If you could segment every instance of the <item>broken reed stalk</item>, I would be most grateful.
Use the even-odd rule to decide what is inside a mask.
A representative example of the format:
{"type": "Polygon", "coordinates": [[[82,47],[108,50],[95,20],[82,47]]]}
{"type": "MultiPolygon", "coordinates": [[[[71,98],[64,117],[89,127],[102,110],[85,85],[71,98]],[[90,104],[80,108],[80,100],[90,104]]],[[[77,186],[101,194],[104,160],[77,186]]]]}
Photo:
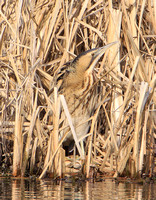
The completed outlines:
{"type": "Polygon", "coordinates": [[[36,155],[38,143],[38,139],[37,136],[34,140],[34,142],[31,155],[30,168],[30,174],[33,175],[33,172],[35,167],[36,155]]]}
{"type": "Polygon", "coordinates": [[[136,172],[140,171],[139,170],[139,152],[140,154],[139,147],[140,138],[139,134],[141,126],[142,114],[147,99],[146,96],[147,92],[146,94],[148,87],[148,83],[142,82],[140,89],[140,96],[139,96],[137,112],[136,117],[135,133],[134,140],[134,145],[133,158],[135,162],[136,172]]]}
{"type": "MultiPolygon", "coordinates": [[[[111,42],[115,41],[119,41],[121,29],[121,26],[122,12],[118,10],[112,8],[112,3],[110,6],[109,4],[110,12],[110,16],[108,28],[108,34],[107,32],[108,37],[108,41],[111,42]]],[[[121,111],[120,110],[123,103],[123,98],[121,94],[121,89],[117,88],[114,88],[113,96],[112,107],[111,105],[112,113],[112,120],[111,122],[114,130],[114,125],[116,122],[119,116],[121,111]]],[[[120,56],[119,45],[116,45],[111,48],[108,55],[108,62],[110,67],[112,63],[112,61],[115,66],[116,64],[116,68],[115,68],[117,72],[116,77],[118,77],[118,72],[122,71],[121,70],[120,61],[120,56]],[[115,58],[113,61],[112,58],[115,57],[115,58]]],[[[115,135],[115,136],[117,140],[117,143],[120,144],[121,136],[121,129],[119,134],[119,131],[117,135],[115,135]]],[[[119,79],[121,79],[120,77],[119,79]]]]}
{"type": "Polygon", "coordinates": [[[22,131],[23,117],[21,115],[22,98],[23,99],[21,95],[17,100],[16,98],[16,106],[15,123],[14,139],[13,156],[13,176],[17,176],[21,174],[21,172],[20,174],[21,168],[22,162],[21,162],[23,155],[22,149],[23,149],[22,131]]]}
{"type": "Polygon", "coordinates": [[[88,138],[89,143],[88,148],[88,153],[86,163],[86,177],[89,178],[90,167],[92,155],[92,149],[93,137],[94,131],[95,123],[97,119],[97,117],[98,111],[100,107],[99,107],[96,112],[92,118],[92,120],[90,132],[91,134],[88,138]]]}
{"type": "Polygon", "coordinates": [[[77,148],[80,155],[81,159],[84,159],[84,155],[79,143],[79,141],[78,141],[76,133],[74,128],[70,114],[67,106],[66,101],[63,95],[60,95],[61,102],[66,116],[71,130],[71,132],[73,136],[73,138],[75,142],[77,148]]]}
{"type": "Polygon", "coordinates": [[[55,151],[50,158],[48,163],[46,164],[40,176],[39,175],[39,179],[41,179],[45,177],[47,170],[49,167],[50,165],[51,167],[51,162],[52,164],[56,154],[60,148],[62,144],[68,133],[69,132],[66,132],[59,143],[56,150],[55,151]]]}
{"type": "MultiPolygon", "coordinates": [[[[29,129],[27,136],[25,150],[23,154],[22,166],[21,173],[22,176],[25,176],[25,173],[27,165],[28,160],[30,155],[31,143],[33,139],[32,136],[33,138],[33,131],[35,124],[38,113],[37,105],[38,95],[38,90],[36,90],[34,103],[33,108],[31,121],[29,129]]],[[[31,89],[30,87],[29,89],[31,89]]]]}
{"type": "Polygon", "coordinates": [[[131,88],[132,88],[133,78],[135,74],[138,64],[139,60],[139,57],[136,57],[136,58],[133,69],[132,68],[132,73],[131,73],[128,85],[126,92],[124,96],[124,100],[121,108],[120,109],[120,115],[118,117],[116,124],[115,135],[116,135],[121,127],[122,126],[120,126],[122,122],[121,121],[122,117],[124,113],[125,107],[128,101],[131,88]]]}
{"type": "Polygon", "coordinates": [[[145,112],[145,116],[143,130],[141,142],[141,145],[139,159],[139,169],[138,170],[141,176],[141,173],[143,166],[144,155],[146,155],[146,134],[147,126],[147,122],[149,115],[149,109],[145,110],[147,111],[143,111],[145,112]]]}
{"type": "MultiPolygon", "coordinates": [[[[55,86],[54,91],[54,106],[55,110],[53,116],[53,122],[54,128],[52,134],[52,145],[53,145],[51,149],[53,153],[54,152],[55,152],[58,146],[59,142],[59,124],[60,108],[60,99],[58,98],[57,89],[55,86]]],[[[58,175],[56,176],[61,176],[61,174],[59,174],[60,169],[59,162],[60,157],[60,153],[58,150],[58,152],[55,156],[54,162],[53,164],[53,168],[54,174],[58,175]]]]}
{"type": "Polygon", "coordinates": [[[117,3],[110,0],[109,2],[101,0],[95,2],[88,0],[83,2],[58,0],[49,2],[41,1],[32,1],[27,5],[24,0],[19,2],[15,1],[13,5],[11,1],[0,3],[0,24],[0,122],[1,130],[0,141],[2,144],[3,155],[7,156],[13,152],[12,163],[14,176],[23,175],[27,172],[34,173],[39,169],[40,178],[43,178],[47,172],[54,172],[55,175],[61,176],[64,171],[64,150],[61,149],[62,143],[68,133],[65,134],[61,141],[59,140],[60,124],[59,120],[60,104],[65,112],[81,158],[84,158],[83,150],[76,138],[75,131],[75,127],[73,127],[70,115],[64,99],[55,93],[53,101],[48,95],[48,91],[54,91],[54,86],[53,81],[58,70],[64,63],[72,59],[83,51],[93,48],[100,47],[113,41],[120,41],[121,47],[113,46],[111,53],[106,52],[103,58],[95,68],[99,79],[103,85],[103,94],[107,93],[109,100],[102,103],[95,115],[91,116],[92,122],[89,139],[86,163],[86,176],[89,177],[91,165],[95,166],[102,171],[113,172],[115,177],[123,173],[128,166],[132,175],[140,174],[144,172],[148,173],[152,176],[152,167],[154,158],[150,154],[154,151],[155,139],[155,122],[154,118],[156,106],[155,88],[156,84],[155,57],[155,22],[156,16],[155,14],[156,2],[150,3],[144,0],[134,3],[136,1],[122,1],[117,3]],[[13,148],[8,148],[5,143],[5,140],[11,144],[14,142],[13,148]],[[150,164],[145,164],[145,158],[150,164]],[[97,124],[101,120],[101,125],[97,124]],[[103,135],[98,134],[101,131],[103,135]]]}

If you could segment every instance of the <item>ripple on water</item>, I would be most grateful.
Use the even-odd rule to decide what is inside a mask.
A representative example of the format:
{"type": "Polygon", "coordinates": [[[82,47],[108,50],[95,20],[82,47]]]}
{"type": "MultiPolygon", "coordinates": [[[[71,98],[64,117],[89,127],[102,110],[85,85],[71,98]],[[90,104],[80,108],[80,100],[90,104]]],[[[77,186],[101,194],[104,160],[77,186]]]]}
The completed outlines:
{"type": "Polygon", "coordinates": [[[154,200],[156,195],[156,184],[148,183],[139,184],[135,184],[131,182],[116,182],[111,179],[106,179],[105,181],[93,183],[89,182],[67,183],[63,181],[56,184],[51,179],[47,180],[33,181],[29,179],[10,179],[0,178],[0,199],[32,199],[30,200],[37,199],[61,199],[70,200],[72,199],[76,200],[80,200],[85,199],[92,200],[96,199],[101,200],[105,199],[110,200],[114,200],[118,199],[123,200],[127,199],[132,200],[142,200],[149,199],[154,200]]]}

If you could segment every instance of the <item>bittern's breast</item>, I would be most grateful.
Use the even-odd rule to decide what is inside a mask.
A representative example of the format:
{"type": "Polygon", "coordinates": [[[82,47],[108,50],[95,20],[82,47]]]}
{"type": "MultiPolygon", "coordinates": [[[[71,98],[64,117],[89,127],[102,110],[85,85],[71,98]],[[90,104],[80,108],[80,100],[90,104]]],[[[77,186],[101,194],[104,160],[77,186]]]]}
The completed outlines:
{"type": "MultiPolygon", "coordinates": [[[[95,81],[94,78],[93,74],[88,75],[81,80],[82,81],[79,80],[76,84],[76,80],[73,84],[66,84],[66,82],[64,82],[64,86],[62,88],[62,92],[61,92],[65,97],[68,107],[70,113],[72,118],[72,122],[74,126],[78,139],[87,134],[89,127],[88,119],[90,118],[91,114],[95,108],[97,101],[97,94],[95,88],[92,88],[93,82],[95,81]]],[[[68,138],[70,140],[72,140],[72,136],[71,133],[69,133],[66,139],[67,142],[68,138]]],[[[67,125],[67,119],[65,119],[64,124],[65,125],[67,125]]]]}

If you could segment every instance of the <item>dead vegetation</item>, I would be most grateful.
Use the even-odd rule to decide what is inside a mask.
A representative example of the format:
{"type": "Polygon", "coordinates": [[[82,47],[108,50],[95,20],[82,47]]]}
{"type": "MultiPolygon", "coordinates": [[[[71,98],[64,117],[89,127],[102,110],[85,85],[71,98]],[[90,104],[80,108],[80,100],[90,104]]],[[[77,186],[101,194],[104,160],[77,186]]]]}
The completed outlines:
{"type": "Polygon", "coordinates": [[[144,173],[151,177],[154,172],[156,148],[156,63],[156,2],[152,0],[145,1],[121,0],[123,1],[87,0],[81,1],[67,0],[45,1],[41,0],[33,1],[9,1],[0,1],[0,160],[1,166],[13,167],[12,172],[14,176],[24,176],[28,173],[40,175],[41,179],[48,173],[56,177],[75,170],[68,166],[79,168],[83,163],[84,173],[88,178],[91,174],[90,168],[106,173],[110,173],[115,177],[127,172],[134,176],[144,173]],[[95,69],[100,81],[104,83],[104,99],[100,103],[95,113],[91,118],[91,127],[87,139],[85,161],[81,153],[82,149],[79,147],[80,156],[65,157],[62,145],[63,139],[59,142],[59,117],[60,107],[64,110],[70,123],[70,116],[63,96],[59,96],[53,85],[53,79],[58,68],[82,52],[92,48],[103,46],[114,41],[119,41],[119,45],[113,46],[103,57],[95,69]],[[49,97],[48,92],[54,88],[54,101],[49,97]]]}

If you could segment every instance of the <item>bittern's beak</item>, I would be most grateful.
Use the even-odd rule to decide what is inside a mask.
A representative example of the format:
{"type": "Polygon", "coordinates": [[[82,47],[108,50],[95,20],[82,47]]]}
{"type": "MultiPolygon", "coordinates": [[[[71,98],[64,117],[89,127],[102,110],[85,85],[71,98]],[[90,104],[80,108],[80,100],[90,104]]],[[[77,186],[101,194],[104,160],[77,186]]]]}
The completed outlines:
{"type": "Polygon", "coordinates": [[[97,56],[101,57],[105,52],[105,51],[115,44],[116,44],[119,42],[117,41],[110,43],[102,47],[96,49],[94,55],[95,59],[97,56]]]}
{"type": "Polygon", "coordinates": [[[93,55],[91,63],[89,67],[88,68],[88,72],[92,71],[98,61],[101,57],[106,51],[107,50],[112,46],[120,42],[116,41],[115,42],[109,43],[109,44],[102,47],[98,48],[94,50],[93,50],[92,54],[93,52],[92,56],[93,55]]]}
{"type": "Polygon", "coordinates": [[[80,72],[80,73],[85,72],[90,73],[93,69],[98,61],[101,57],[106,51],[108,49],[113,45],[119,43],[117,42],[118,41],[114,42],[102,47],[89,50],[82,53],[74,59],[73,63],[75,63],[77,73],[80,72]]]}

